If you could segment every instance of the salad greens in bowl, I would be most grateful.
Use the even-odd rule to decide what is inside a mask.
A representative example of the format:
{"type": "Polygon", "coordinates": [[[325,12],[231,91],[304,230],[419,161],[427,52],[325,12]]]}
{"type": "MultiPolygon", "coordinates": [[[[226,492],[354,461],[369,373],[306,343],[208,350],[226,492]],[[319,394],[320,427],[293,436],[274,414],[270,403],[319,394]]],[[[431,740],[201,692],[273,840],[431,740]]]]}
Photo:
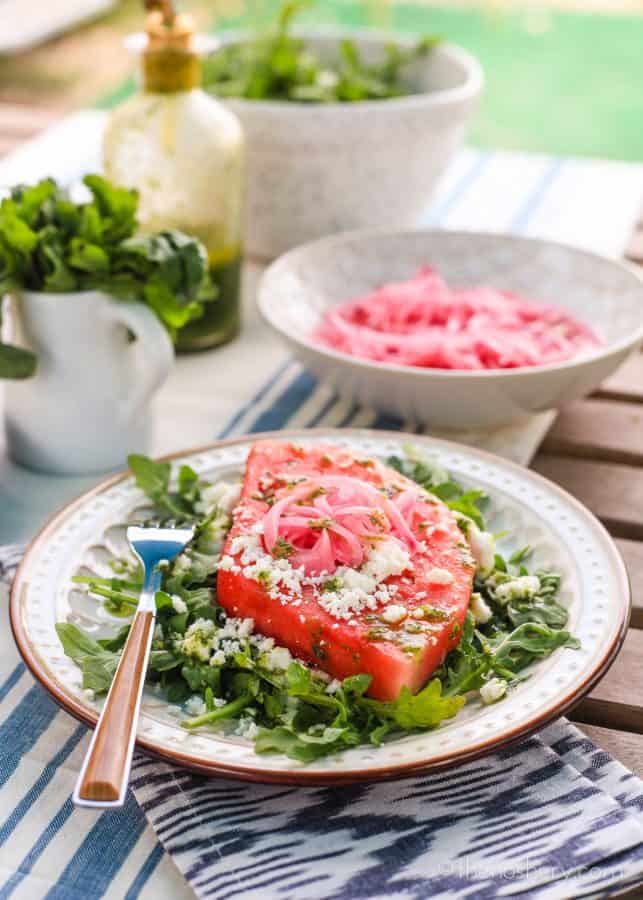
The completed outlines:
{"type": "Polygon", "coordinates": [[[412,64],[427,57],[442,39],[436,35],[426,35],[418,39],[414,45],[405,46],[392,39],[385,44],[382,51],[374,54],[346,35],[336,46],[316,44],[292,26],[293,20],[310,3],[290,0],[281,6],[273,26],[265,33],[247,36],[245,40],[226,42],[206,60],[203,74],[204,86],[217,96],[258,101],[274,100],[302,103],[351,103],[363,101],[389,99],[413,93],[417,89],[410,76],[412,64]]]}
{"type": "Polygon", "coordinates": [[[369,29],[359,30],[291,26],[290,18],[260,37],[250,31],[221,31],[217,36],[221,47],[204,63],[205,86],[238,116],[245,130],[247,150],[246,245],[250,254],[269,260],[295,245],[333,232],[369,226],[411,226],[417,224],[429,204],[434,186],[460,146],[482,89],[483,77],[479,62],[466,51],[433,36],[405,35],[369,29]]]}
{"type": "MultiPolygon", "coordinates": [[[[204,305],[216,299],[216,290],[208,277],[206,249],[195,239],[177,230],[167,230],[154,234],[137,234],[138,193],[112,184],[99,174],[89,174],[83,180],[89,199],[76,203],[66,189],[48,177],[33,185],[16,185],[0,203],[0,314],[2,296],[10,292],[40,292],[53,295],[98,290],[120,299],[139,301],[152,309],[172,336],[184,325],[203,314],[204,305]]],[[[37,357],[28,349],[0,343],[0,378],[27,378],[35,372],[37,357]]]]}

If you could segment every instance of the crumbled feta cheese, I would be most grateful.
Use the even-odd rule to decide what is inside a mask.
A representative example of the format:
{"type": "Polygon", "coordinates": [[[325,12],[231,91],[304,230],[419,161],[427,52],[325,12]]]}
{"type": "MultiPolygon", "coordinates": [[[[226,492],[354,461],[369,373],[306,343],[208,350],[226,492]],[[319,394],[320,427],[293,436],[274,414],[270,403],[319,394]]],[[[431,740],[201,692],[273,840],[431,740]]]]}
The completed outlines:
{"type": "Polygon", "coordinates": [[[467,535],[471,551],[481,575],[485,576],[491,573],[495,566],[495,541],[492,534],[485,531],[481,531],[473,521],[467,519],[467,535]]]}
{"type": "Polygon", "coordinates": [[[199,716],[203,714],[207,711],[207,708],[203,698],[197,695],[194,695],[188,699],[185,704],[185,711],[191,716],[199,716]]]}
{"type": "Polygon", "coordinates": [[[445,585],[453,583],[454,577],[452,573],[445,569],[437,567],[433,567],[427,572],[426,577],[427,581],[432,584],[438,584],[445,585]]]}
{"type": "Polygon", "coordinates": [[[398,541],[392,539],[383,541],[372,549],[365,564],[358,570],[344,566],[338,567],[332,579],[340,586],[335,590],[322,592],[319,598],[320,605],[336,618],[353,621],[354,615],[366,609],[375,610],[381,604],[388,604],[395,596],[398,590],[396,585],[384,585],[384,581],[391,576],[398,575],[410,567],[410,554],[398,541]]]}
{"type": "Polygon", "coordinates": [[[483,598],[480,593],[474,592],[471,596],[471,600],[469,608],[477,623],[480,624],[485,624],[491,619],[493,614],[491,609],[483,598]]]}
{"type": "Polygon", "coordinates": [[[286,670],[292,660],[292,657],[288,649],[283,647],[276,647],[269,651],[266,663],[267,667],[272,670],[286,670]]]}
{"type": "Polygon", "coordinates": [[[380,614],[382,619],[389,624],[397,624],[402,621],[407,617],[407,610],[403,606],[394,604],[386,607],[380,614]]]}
{"type": "Polygon", "coordinates": [[[241,492],[241,482],[234,482],[221,481],[201,489],[200,499],[195,505],[195,511],[206,516],[210,515],[216,508],[229,515],[232,512],[239,501],[241,492]]]}
{"type": "Polygon", "coordinates": [[[337,679],[332,679],[328,684],[325,689],[326,693],[333,694],[337,692],[341,686],[342,682],[337,679]]]}
{"type": "Polygon", "coordinates": [[[255,722],[249,717],[244,717],[239,720],[239,723],[236,729],[236,734],[245,738],[248,740],[255,740],[259,730],[255,722]]]}
{"type": "Polygon", "coordinates": [[[540,581],[538,577],[534,575],[528,575],[515,578],[500,584],[495,589],[495,598],[498,603],[505,605],[514,600],[532,598],[540,589],[540,581]]]}
{"type": "Polygon", "coordinates": [[[235,570],[233,569],[237,568],[234,560],[232,556],[228,555],[223,555],[220,559],[218,565],[219,570],[228,571],[235,570]]]}
{"type": "Polygon", "coordinates": [[[504,679],[498,678],[493,678],[481,686],[480,691],[480,696],[483,703],[488,705],[496,702],[506,695],[507,687],[507,683],[504,679]]]}
{"type": "Polygon", "coordinates": [[[254,645],[260,653],[264,653],[268,652],[274,648],[274,639],[255,634],[250,637],[250,643],[254,645]]]}
{"type": "Polygon", "coordinates": [[[223,666],[226,661],[226,656],[225,652],[221,649],[215,651],[210,660],[210,666],[223,666]]]}
{"type": "Polygon", "coordinates": [[[172,595],[172,605],[174,609],[177,614],[181,614],[186,613],[188,609],[187,605],[183,599],[177,595],[172,595]]]}
{"type": "Polygon", "coordinates": [[[204,662],[209,661],[211,651],[216,635],[215,636],[216,628],[214,622],[204,619],[199,619],[187,629],[184,637],[176,642],[177,649],[186,655],[194,657],[204,662]]]}
{"type": "Polygon", "coordinates": [[[379,542],[370,552],[367,560],[362,569],[363,574],[373,577],[377,584],[391,576],[400,574],[410,567],[411,561],[409,552],[399,541],[388,539],[379,542]]]}
{"type": "Polygon", "coordinates": [[[236,633],[238,637],[243,638],[249,637],[253,631],[254,627],[254,620],[251,618],[245,618],[238,621],[236,628],[236,633]]]}
{"type": "Polygon", "coordinates": [[[174,559],[172,571],[174,575],[179,576],[188,573],[192,567],[192,561],[190,557],[187,553],[182,553],[174,559]]]}

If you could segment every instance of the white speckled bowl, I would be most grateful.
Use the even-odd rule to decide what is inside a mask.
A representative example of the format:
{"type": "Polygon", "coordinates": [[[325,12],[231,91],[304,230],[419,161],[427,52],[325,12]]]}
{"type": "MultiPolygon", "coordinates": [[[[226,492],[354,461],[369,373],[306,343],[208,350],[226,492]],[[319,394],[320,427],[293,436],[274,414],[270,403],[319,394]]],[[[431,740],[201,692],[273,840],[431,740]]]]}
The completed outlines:
{"type": "Polygon", "coordinates": [[[560,407],[589,393],[616,369],[626,356],[643,342],[643,286],[636,271],[618,262],[561,244],[506,235],[442,231],[389,232],[373,231],[333,236],[293,250],[272,264],[262,278],[258,301],[263,316],[314,374],[365,405],[442,428],[458,429],[507,423],[529,414],[560,407]],[[464,287],[486,284],[563,308],[594,328],[606,345],[597,352],[565,362],[538,367],[477,372],[414,368],[366,361],[313,344],[309,337],[326,308],[371,291],[385,282],[411,278],[422,264],[436,268],[451,286],[464,287]]]}
{"type": "MultiPolygon", "coordinates": [[[[415,226],[426,209],[435,184],[460,144],[484,82],[479,62],[462,49],[445,44],[406,68],[405,78],[413,94],[400,98],[352,103],[314,104],[286,102],[235,100],[226,101],[242,122],[247,138],[247,174],[245,246],[250,255],[270,259],[299,244],[338,231],[379,225],[393,228],[415,226]]],[[[412,47],[418,39],[384,32],[294,29],[323,56],[336,56],[339,39],[350,36],[367,61],[377,59],[388,41],[412,47]]],[[[223,44],[248,40],[248,32],[226,32],[219,37],[223,44]]]]}

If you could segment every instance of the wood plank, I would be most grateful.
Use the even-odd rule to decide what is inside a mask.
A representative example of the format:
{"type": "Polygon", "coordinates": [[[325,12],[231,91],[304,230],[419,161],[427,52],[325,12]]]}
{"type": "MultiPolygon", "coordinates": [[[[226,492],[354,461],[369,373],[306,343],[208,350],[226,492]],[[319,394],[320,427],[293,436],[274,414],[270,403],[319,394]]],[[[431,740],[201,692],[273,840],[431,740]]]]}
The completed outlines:
{"type": "Polygon", "coordinates": [[[563,409],[542,444],[542,451],[549,453],[635,465],[643,465],[643,405],[623,402],[605,402],[598,400],[586,400],[574,404],[563,409]]]}
{"type": "Polygon", "coordinates": [[[599,517],[615,537],[643,540],[643,470],[634,467],[540,453],[536,458],[532,467],[536,471],[560,485],[586,505],[599,517]]]}
{"type": "Polygon", "coordinates": [[[643,735],[628,732],[609,729],[597,726],[582,724],[580,728],[596,746],[606,751],[617,760],[640,777],[643,777],[643,735]]]}
{"type": "Polygon", "coordinates": [[[25,138],[17,138],[14,136],[0,134],[0,155],[5,155],[20,146],[24,142],[25,138]]]}
{"type": "Polygon", "coordinates": [[[621,539],[617,539],[616,544],[624,559],[628,572],[632,589],[632,613],[630,625],[634,628],[643,628],[643,542],[621,539]]]}
{"type": "Polygon", "coordinates": [[[582,723],[643,734],[643,630],[631,629],[628,633],[620,653],[607,674],[591,693],[575,707],[570,716],[573,720],[582,723]]]}
{"type": "Polygon", "coordinates": [[[46,128],[61,117],[56,111],[39,107],[18,104],[0,103],[0,134],[5,135],[15,135],[24,139],[46,128]]]}
{"type": "Polygon", "coordinates": [[[643,403],[643,353],[638,352],[631,355],[619,368],[615,373],[603,382],[593,396],[603,399],[630,402],[643,403]]]}

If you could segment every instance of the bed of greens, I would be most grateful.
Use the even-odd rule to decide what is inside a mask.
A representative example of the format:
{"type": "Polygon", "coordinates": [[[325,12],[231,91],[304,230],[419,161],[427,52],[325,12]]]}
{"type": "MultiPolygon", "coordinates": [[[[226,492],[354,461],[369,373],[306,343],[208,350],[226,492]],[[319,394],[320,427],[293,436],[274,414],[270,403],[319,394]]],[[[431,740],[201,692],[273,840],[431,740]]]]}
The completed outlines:
{"type": "MultiPolygon", "coordinates": [[[[478,571],[460,642],[418,695],[403,689],[395,702],[379,702],[366,696],[370,678],[364,674],[340,682],[293,659],[288,651],[253,631],[251,619],[230,619],[216,602],[216,571],[239,485],[230,482],[206,483],[184,464],[173,477],[170,465],[133,455],[128,461],[139,486],[155,506],[155,516],[196,523],[195,537],[186,551],[164,570],[163,589],[157,593],[157,619],[147,683],[181,713],[183,726],[188,730],[224,728],[253,741],[257,753],[281,753],[304,763],[364,743],[378,745],[387,738],[432,727],[457,714],[467,700],[476,697],[486,704],[498,702],[529,674],[528,669],[560,647],[577,648],[580,643],[566,629],[568,613],[556,599],[561,579],[556,572],[529,571],[529,546],[506,557],[495,551],[491,565],[478,571]]],[[[108,691],[130,626],[125,620],[133,614],[141,584],[140,572],[130,559],[112,559],[113,577],[77,576],[73,581],[103,603],[109,612],[125,619],[116,636],[96,641],[72,623],[58,623],[57,632],[67,655],[82,669],[82,687],[93,696],[108,691]]],[[[445,471],[410,448],[406,456],[390,458],[387,463],[442,500],[455,512],[462,531],[485,535],[484,509],[488,499],[479,491],[463,490],[445,471]]]]}
{"type": "Polygon", "coordinates": [[[384,59],[376,64],[368,64],[362,58],[354,41],[346,39],[340,42],[337,60],[325,61],[303,40],[292,33],[291,27],[296,16],[311,4],[306,0],[287,0],[280,8],[273,26],[255,38],[242,42],[225,45],[210,56],[204,63],[204,86],[217,96],[245,98],[251,100],[280,100],[310,103],[351,102],[398,97],[409,93],[403,78],[403,70],[406,65],[427,55],[440,40],[435,36],[424,36],[410,50],[392,42],[385,49],[384,59]]]}

